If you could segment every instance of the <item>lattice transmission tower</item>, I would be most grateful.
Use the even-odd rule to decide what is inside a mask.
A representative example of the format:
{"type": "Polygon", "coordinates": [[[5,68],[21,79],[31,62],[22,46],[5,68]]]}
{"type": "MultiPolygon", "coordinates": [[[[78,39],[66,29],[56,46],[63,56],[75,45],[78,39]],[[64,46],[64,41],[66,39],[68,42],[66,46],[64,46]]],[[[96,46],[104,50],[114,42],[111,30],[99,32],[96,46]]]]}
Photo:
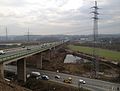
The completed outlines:
{"type": "Polygon", "coordinates": [[[91,8],[93,8],[92,14],[93,12],[93,18],[92,16],[93,20],[93,70],[92,68],[93,76],[96,78],[98,78],[99,66],[99,62],[98,53],[98,49],[96,49],[96,48],[98,41],[98,18],[99,20],[98,15],[99,15],[98,10],[99,9],[97,5],[97,1],[95,1],[95,5],[91,8]]]}

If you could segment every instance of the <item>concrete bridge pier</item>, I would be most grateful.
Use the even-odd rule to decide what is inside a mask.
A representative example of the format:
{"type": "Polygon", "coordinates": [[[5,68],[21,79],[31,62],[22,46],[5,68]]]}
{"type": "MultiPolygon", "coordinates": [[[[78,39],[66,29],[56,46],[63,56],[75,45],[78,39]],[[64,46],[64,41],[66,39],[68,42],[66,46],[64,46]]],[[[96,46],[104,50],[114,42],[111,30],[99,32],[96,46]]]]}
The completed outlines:
{"type": "Polygon", "coordinates": [[[37,61],[37,65],[36,63],[37,68],[43,69],[42,68],[42,64],[43,58],[42,60],[43,56],[42,58],[42,53],[41,53],[37,55],[38,60],[37,61]]]}
{"type": "Polygon", "coordinates": [[[56,50],[56,48],[54,46],[51,53],[51,56],[55,58],[56,50]]]}
{"type": "Polygon", "coordinates": [[[51,50],[50,49],[42,53],[42,58],[45,60],[50,60],[51,58],[51,50]]]}
{"type": "Polygon", "coordinates": [[[48,59],[51,60],[51,57],[52,49],[49,49],[48,53],[49,55],[48,54],[48,59]]]}
{"type": "Polygon", "coordinates": [[[25,82],[26,82],[26,60],[24,58],[17,61],[17,75],[18,81],[25,82]]]}
{"type": "Polygon", "coordinates": [[[3,65],[4,67],[3,63],[0,63],[0,78],[4,78],[4,68],[3,65]]]}

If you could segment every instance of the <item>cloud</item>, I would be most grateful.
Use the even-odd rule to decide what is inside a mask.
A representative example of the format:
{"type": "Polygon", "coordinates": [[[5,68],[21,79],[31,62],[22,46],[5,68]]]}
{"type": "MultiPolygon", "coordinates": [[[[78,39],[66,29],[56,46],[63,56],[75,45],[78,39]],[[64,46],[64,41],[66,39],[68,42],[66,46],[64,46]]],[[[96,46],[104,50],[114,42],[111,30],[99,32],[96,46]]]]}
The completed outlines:
{"type": "MultiPolygon", "coordinates": [[[[31,28],[31,32],[34,32],[34,34],[43,34],[62,33],[76,31],[80,31],[79,34],[93,33],[92,32],[92,18],[91,20],[92,15],[90,12],[93,10],[89,7],[92,7],[94,4],[94,0],[10,0],[12,1],[6,0],[0,0],[0,19],[1,25],[8,26],[9,26],[11,34],[16,34],[16,33],[20,34],[24,34],[20,30],[23,29],[25,34],[26,26],[27,28],[29,27],[31,28]],[[12,27],[14,26],[15,28],[12,27]],[[18,30],[20,31],[16,31],[17,30],[18,30]]],[[[110,29],[112,31],[111,32],[115,33],[114,30],[116,26],[116,33],[119,33],[120,25],[119,27],[120,19],[120,9],[119,11],[120,5],[120,0],[97,0],[98,2],[98,6],[100,7],[99,11],[100,13],[99,18],[100,16],[99,25],[100,29],[100,33],[109,33],[111,31],[107,31],[110,29]]]]}

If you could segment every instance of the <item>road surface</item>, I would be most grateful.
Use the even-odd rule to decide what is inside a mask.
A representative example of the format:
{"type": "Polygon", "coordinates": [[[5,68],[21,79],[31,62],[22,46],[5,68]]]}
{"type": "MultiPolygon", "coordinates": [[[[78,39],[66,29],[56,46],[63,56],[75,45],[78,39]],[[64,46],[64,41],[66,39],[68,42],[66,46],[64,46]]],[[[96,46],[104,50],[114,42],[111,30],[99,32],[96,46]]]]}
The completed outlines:
{"type": "MultiPolygon", "coordinates": [[[[120,91],[120,90],[117,90],[118,86],[120,89],[120,84],[117,84],[104,81],[93,79],[83,77],[71,75],[67,74],[54,72],[50,71],[40,70],[39,69],[27,68],[27,73],[29,73],[33,71],[37,71],[41,73],[43,75],[44,74],[49,76],[50,80],[60,83],[64,84],[63,81],[65,79],[69,77],[71,77],[73,82],[71,82],[73,83],[69,85],[73,86],[78,87],[78,80],[81,79],[85,80],[86,82],[86,84],[81,84],[81,86],[92,91],[120,91]],[[58,79],[55,79],[55,75],[57,74],[62,78],[58,79]]],[[[5,66],[5,70],[12,71],[12,72],[16,72],[16,68],[17,70],[16,66],[12,66],[9,65],[5,66]]]]}
{"type": "Polygon", "coordinates": [[[17,60],[28,56],[29,56],[33,55],[37,53],[39,53],[43,51],[48,50],[56,46],[63,44],[64,42],[61,41],[59,42],[48,43],[41,45],[34,46],[27,48],[22,49],[12,50],[11,51],[4,53],[6,54],[0,55],[0,63],[7,64],[11,62],[16,61],[17,58],[17,60]]]}
{"type": "Polygon", "coordinates": [[[0,55],[0,57],[9,56],[7,55],[13,54],[19,52],[27,51],[27,48],[32,49],[43,46],[43,44],[39,45],[29,46],[27,46],[24,48],[20,47],[8,49],[9,50],[4,50],[5,52],[5,54],[0,55]]]}

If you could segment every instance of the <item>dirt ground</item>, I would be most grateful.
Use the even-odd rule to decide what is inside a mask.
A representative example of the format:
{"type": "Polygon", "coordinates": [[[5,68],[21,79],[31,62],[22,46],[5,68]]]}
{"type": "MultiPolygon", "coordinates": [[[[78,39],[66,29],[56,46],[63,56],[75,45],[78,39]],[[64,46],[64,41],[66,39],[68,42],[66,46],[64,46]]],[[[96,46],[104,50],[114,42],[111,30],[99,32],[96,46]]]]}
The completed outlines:
{"type": "Polygon", "coordinates": [[[25,88],[17,85],[10,82],[8,82],[2,79],[0,79],[0,91],[32,91],[30,90],[25,88]]]}

